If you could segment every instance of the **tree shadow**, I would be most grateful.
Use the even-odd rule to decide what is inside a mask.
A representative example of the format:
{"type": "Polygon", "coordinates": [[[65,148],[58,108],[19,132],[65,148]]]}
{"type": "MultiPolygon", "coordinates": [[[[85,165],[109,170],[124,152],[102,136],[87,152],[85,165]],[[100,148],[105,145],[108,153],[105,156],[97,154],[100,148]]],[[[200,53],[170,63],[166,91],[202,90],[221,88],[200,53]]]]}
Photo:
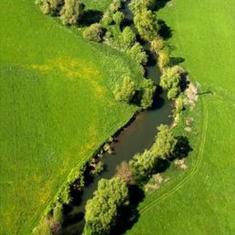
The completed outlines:
{"type": "Polygon", "coordinates": [[[83,15],[80,21],[81,22],[79,22],[82,27],[88,26],[95,23],[98,23],[101,19],[103,15],[103,12],[102,11],[94,10],[86,10],[83,15]]]}
{"type": "Polygon", "coordinates": [[[118,213],[117,222],[115,226],[111,229],[110,235],[116,235],[125,234],[126,231],[132,228],[133,225],[138,221],[140,214],[138,210],[138,206],[140,202],[142,202],[145,196],[144,191],[137,186],[135,185],[130,185],[129,188],[129,204],[119,208],[118,213]]]}
{"type": "Polygon", "coordinates": [[[170,57],[170,66],[173,66],[178,65],[184,62],[186,60],[182,57],[170,57]]]}
{"type": "Polygon", "coordinates": [[[159,19],[158,22],[158,24],[160,28],[158,32],[161,37],[165,40],[167,40],[171,38],[172,36],[173,31],[172,30],[166,23],[164,20],[159,19]]]}
{"type": "Polygon", "coordinates": [[[172,156],[172,160],[185,158],[186,157],[189,155],[189,151],[190,153],[193,149],[190,145],[188,138],[185,136],[178,136],[177,138],[177,142],[174,149],[172,156]]]}
{"type": "Polygon", "coordinates": [[[159,1],[155,1],[155,2],[152,6],[151,8],[156,11],[158,11],[166,6],[167,3],[171,1],[172,0],[157,0],[159,1]]]}

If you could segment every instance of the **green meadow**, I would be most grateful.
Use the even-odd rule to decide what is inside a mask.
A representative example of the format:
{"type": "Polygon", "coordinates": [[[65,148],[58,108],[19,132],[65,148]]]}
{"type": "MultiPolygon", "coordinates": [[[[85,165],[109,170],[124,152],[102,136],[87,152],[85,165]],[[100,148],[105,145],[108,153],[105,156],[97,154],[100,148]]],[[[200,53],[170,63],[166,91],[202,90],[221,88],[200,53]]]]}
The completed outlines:
{"type": "Polygon", "coordinates": [[[170,42],[174,49],[173,54],[177,57],[181,57],[185,59],[184,65],[189,72],[190,78],[199,85],[201,94],[195,112],[188,112],[185,116],[194,117],[193,131],[189,135],[193,149],[188,160],[189,168],[183,173],[173,167],[167,175],[171,179],[161,189],[149,195],[140,206],[140,218],[128,234],[144,235],[161,234],[173,235],[192,234],[196,235],[209,234],[227,235],[235,233],[235,186],[234,182],[235,176],[235,147],[234,143],[235,139],[235,64],[235,23],[234,19],[235,11],[235,2],[231,0],[220,1],[214,0],[194,1],[172,0],[160,11],[159,16],[172,30],[173,35],[170,42]]]}
{"type": "MultiPolygon", "coordinates": [[[[0,37],[0,125],[0,219],[1,223],[0,234],[9,235],[23,235],[30,234],[32,230],[38,223],[46,208],[54,198],[72,169],[87,160],[101,144],[119,128],[127,122],[136,110],[136,107],[116,102],[110,90],[114,86],[114,82],[123,74],[130,74],[136,79],[140,79],[141,75],[136,64],[132,62],[122,54],[105,46],[84,41],[76,30],[71,30],[63,26],[54,19],[43,15],[35,5],[33,0],[1,0],[0,5],[0,20],[1,24],[0,37]]],[[[100,9],[105,6],[100,5],[100,9]]]]}

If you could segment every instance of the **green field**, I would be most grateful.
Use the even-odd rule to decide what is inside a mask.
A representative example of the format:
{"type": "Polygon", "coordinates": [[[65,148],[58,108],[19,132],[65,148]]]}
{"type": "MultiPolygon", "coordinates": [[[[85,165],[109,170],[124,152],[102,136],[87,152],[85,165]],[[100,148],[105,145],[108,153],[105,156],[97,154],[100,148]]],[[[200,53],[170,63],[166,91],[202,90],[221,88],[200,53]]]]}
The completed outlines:
{"type": "Polygon", "coordinates": [[[71,169],[88,159],[101,143],[128,121],[135,111],[136,107],[115,102],[110,89],[122,74],[131,74],[136,79],[140,79],[141,75],[138,71],[138,67],[122,54],[107,47],[86,42],[75,32],[65,27],[50,17],[44,16],[35,5],[33,0],[0,0],[0,20],[1,24],[0,37],[0,155],[1,162],[0,167],[0,234],[7,235],[28,235],[37,224],[45,209],[53,199],[61,186],[66,180],[71,169]]]}
{"type": "Polygon", "coordinates": [[[235,127],[234,123],[235,117],[235,25],[234,17],[235,13],[235,2],[231,0],[206,0],[202,1],[188,0],[172,0],[159,14],[173,30],[173,36],[170,42],[176,48],[173,52],[174,56],[186,58],[184,64],[193,80],[199,82],[201,92],[212,91],[213,95],[207,94],[201,95],[197,110],[194,114],[195,123],[191,141],[194,150],[190,156],[191,166],[185,173],[171,171],[171,180],[160,190],[148,196],[140,206],[140,218],[128,234],[144,235],[163,234],[161,235],[186,234],[196,235],[209,234],[227,235],[235,233],[235,186],[234,182],[235,176],[235,127]]]}

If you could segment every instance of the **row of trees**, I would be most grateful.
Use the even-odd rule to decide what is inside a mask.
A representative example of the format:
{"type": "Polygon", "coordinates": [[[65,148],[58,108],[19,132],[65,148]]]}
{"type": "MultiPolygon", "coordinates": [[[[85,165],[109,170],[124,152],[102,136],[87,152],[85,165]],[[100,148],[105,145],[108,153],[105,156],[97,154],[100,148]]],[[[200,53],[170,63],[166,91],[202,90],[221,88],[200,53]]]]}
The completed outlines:
{"type": "Polygon", "coordinates": [[[142,187],[143,183],[147,179],[155,172],[159,158],[167,159],[166,158],[170,159],[173,153],[177,143],[177,140],[174,136],[171,128],[166,125],[160,125],[157,130],[156,140],[150,149],[146,150],[140,154],[136,154],[129,163],[125,162],[121,163],[117,168],[117,173],[111,180],[101,179],[98,184],[98,189],[94,194],[93,198],[88,201],[85,210],[85,222],[84,235],[102,235],[109,234],[112,228],[116,225],[117,219],[122,208],[129,203],[129,186],[135,184],[139,187],[142,187]]]}
{"type": "Polygon", "coordinates": [[[63,24],[68,25],[74,25],[78,24],[79,21],[83,15],[85,6],[81,1],[82,0],[36,0],[36,4],[38,4],[43,13],[46,14],[54,16],[59,16],[63,24]]]}

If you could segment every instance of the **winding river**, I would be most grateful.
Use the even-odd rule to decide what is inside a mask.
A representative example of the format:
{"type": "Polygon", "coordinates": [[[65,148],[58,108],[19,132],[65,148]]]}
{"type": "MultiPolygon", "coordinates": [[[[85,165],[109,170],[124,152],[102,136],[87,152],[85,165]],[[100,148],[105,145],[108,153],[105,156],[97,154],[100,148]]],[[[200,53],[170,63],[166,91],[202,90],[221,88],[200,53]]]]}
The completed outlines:
{"type": "MultiPolygon", "coordinates": [[[[171,115],[171,109],[172,111],[171,103],[166,98],[166,94],[163,92],[155,97],[154,105],[150,110],[139,113],[131,124],[122,130],[116,139],[116,141],[111,145],[114,150],[113,154],[104,153],[103,160],[105,166],[105,170],[92,181],[89,185],[85,187],[79,201],[78,205],[69,205],[69,209],[65,213],[65,219],[62,235],[75,235],[82,234],[84,223],[84,212],[86,203],[88,199],[92,198],[94,192],[97,188],[98,181],[102,178],[110,178],[114,176],[116,172],[116,168],[122,161],[128,161],[137,153],[142,152],[153,144],[156,134],[156,127],[162,124],[170,124],[172,120],[171,115]]],[[[149,53],[149,60],[147,65],[145,68],[147,78],[155,80],[158,84],[159,76],[159,72],[156,65],[156,60],[153,54],[149,53]]],[[[132,17],[126,3],[122,10],[128,20],[132,20],[132,17]]]]}

